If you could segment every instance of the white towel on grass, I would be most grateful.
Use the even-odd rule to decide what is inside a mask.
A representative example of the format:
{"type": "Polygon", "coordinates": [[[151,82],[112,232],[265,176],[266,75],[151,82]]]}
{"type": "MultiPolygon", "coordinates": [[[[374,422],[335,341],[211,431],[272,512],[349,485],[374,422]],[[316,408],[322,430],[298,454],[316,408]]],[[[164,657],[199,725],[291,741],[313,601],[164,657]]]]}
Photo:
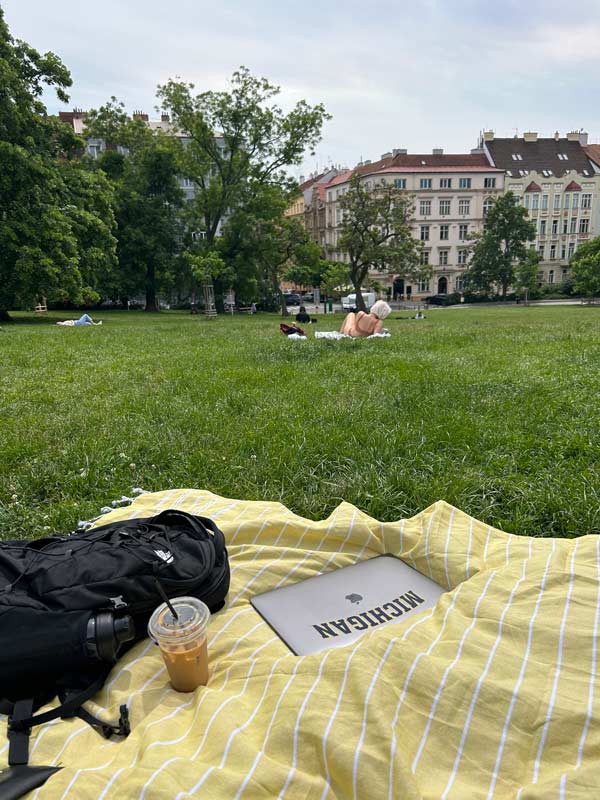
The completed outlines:
{"type": "Polygon", "coordinates": [[[369,339],[374,338],[386,338],[390,337],[390,333],[386,331],[379,333],[375,333],[367,337],[352,337],[337,331],[319,331],[315,333],[315,338],[324,339],[330,339],[337,340],[342,339],[365,338],[369,339]]]}

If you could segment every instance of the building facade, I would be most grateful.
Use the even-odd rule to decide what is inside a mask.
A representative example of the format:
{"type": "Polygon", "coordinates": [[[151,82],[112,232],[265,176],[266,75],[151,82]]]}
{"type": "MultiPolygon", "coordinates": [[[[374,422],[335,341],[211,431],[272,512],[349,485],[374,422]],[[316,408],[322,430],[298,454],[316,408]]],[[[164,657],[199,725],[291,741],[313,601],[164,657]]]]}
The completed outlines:
{"type": "Polygon", "coordinates": [[[335,260],[348,261],[348,256],[338,250],[342,210],[338,199],[348,190],[350,178],[357,172],[368,190],[383,182],[405,191],[412,198],[414,209],[412,225],[413,235],[421,244],[421,263],[431,267],[432,276],[429,280],[417,281],[402,276],[374,270],[370,272],[370,279],[383,285],[391,299],[421,299],[431,295],[461,292],[463,288],[463,277],[469,257],[472,235],[482,229],[485,215],[495,199],[504,192],[504,171],[491,165],[482,150],[477,149],[468,154],[444,154],[443,150],[437,148],[430,154],[410,154],[400,149],[384,154],[376,163],[364,162],[353,169],[340,174],[327,183],[325,206],[326,227],[325,238],[329,256],[335,260]]]}
{"type": "Polygon", "coordinates": [[[600,233],[600,167],[588,151],[586,132],[572,132],[561,138],[558,132],[551,138],[540,138],[536,132],[526,132],[522,137],[496,138],[492,131],[483,133],[481,145],[491,164],[505,172],[505,189],[512,191],[527,210],[530,218],[536,227],[536,238],[533,244],[540,255],[540,283],[560,284],[568,277],[569,261],[579,245],[600,233]]]}

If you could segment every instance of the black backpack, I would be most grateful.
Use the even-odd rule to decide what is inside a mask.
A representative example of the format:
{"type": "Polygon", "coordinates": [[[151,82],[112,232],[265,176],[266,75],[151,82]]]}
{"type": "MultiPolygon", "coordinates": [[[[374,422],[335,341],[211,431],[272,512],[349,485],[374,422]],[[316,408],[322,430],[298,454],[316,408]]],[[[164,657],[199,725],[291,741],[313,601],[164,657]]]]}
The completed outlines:
{"type": "Polygon", "coordinates": [[[147,636],[147,623],[154,609],[168,597],[191,595],[200,599],[214,612],[222,608],[229,588],[230,574],[224,535],[210,519],[168,509],[152,518],[115,522],[81,533],[27,541],[0,541],[0,712],[8,714],[9,765],[25,765],[28,761],[28,739],[31,726],[59,718],[78,716],[97,728],[107,738],[114,734],[126,736],[129,732],[127,706],[121,706],[118,724],[108,725],[93,716],[81,705],[101,688],[116,659],[136,642],[147,636]],[[59,705],[36,716],[36,710],[58,696],[59,705]]]}

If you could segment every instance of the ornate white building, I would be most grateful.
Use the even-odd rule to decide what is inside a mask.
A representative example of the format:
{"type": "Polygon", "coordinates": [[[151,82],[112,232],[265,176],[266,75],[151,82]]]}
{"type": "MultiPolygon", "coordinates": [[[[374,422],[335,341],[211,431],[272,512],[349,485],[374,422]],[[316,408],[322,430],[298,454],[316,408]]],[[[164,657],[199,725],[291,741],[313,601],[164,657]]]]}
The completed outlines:
{"type": "Polygon", "coordinates": [[[430,295],[460,292],[469,254],[470,236],[482,228],[485,213],[492,203],[504,190],[504,171],[491,165],[482,150],[475,150],[468,154],[444,154],[442,149],[434,149],[431,154],[408,154],[406,150],[397,150],[384,154],[376,163],[364,162],[354,169],[343,172],[326,185],[326,245],[331,258],[346,261],[347,255],[337,251],[342,213],[338,198],[348,189],[350,178],[357,172],[368,188],[384,181],[406,192],[412,197],[414,205],[413,235],[422,243],[421,261],[431,265],[433,275],[428,281],[415,282],[402,276],[374,271],[370,273],[372,279],[385,286],[390,296],[396,299],[420,299],[430,295]]]}
{"type": "Polygon", "coordinates": [[[536,238],[534,244],[540,256],[540,283],[559,284],[568,276],[569,260],[579,245],[600,233],[600,168],[594,159],[594,147],[586,147],[588,135],[582,132],[571,132],[561,138],[557,131],[553,138],[540,138],[536,132],[527,132],[521,137],[497,138],[491,130],[483,134],[481,143],[485,153],[493,165],[505,171],[505,188],[518,196],[536,227],[536,238]]]}

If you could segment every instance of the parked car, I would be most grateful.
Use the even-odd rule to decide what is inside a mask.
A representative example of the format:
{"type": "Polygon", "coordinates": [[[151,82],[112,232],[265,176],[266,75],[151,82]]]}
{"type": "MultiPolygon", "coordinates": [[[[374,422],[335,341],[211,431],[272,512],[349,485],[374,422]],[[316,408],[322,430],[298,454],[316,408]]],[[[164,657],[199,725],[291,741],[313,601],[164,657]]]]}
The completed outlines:
{"type": "MultiPolygon", "coordinates": [[[[356,308],[356,294],[354,293],[342,298],[342,309],[345,311],[350,311],[356,308]]],[[[362,292],[362,296],[366,307],[368,311],[376,301],[376,296],[374,292],[362,292]]]]}
{"type": "Polygon", "coordinates": [[[450,294],[441,294],[430,296],[425,298],[425,302],[431,305],[443,306],[454,305],[460,302],[460,293],[452,293],[450,294]]]}
{"type": "Polygon", "coordinates": [[[303,303],[300,295],[294,293],[284,294],[286,306],[299,306],[303,303]]]}
{"type": "Polygon", "coordinates": [[[304,302],[313,303],[314,301],[314,294],[313,292],[303,293],[303,298],[304,302]]]}

